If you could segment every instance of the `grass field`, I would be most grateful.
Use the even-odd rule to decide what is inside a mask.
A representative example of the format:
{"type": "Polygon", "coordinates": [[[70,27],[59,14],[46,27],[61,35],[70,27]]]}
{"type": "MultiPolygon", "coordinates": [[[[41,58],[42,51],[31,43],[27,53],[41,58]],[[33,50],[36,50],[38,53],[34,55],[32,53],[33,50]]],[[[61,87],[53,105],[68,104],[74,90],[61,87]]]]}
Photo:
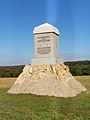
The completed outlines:
{"type": "Polygon", "coordinates": [[[0,78],[0,120],[90,120],[90,76],[77,76],[76,79],[82,83],[87,89],[87,90],[88,91],[84,92],[76,97],[72,98],[66,98],[68,99],[62,98],[51,97],[45,96],[37,96],[28,94],[26,95],[13,95],[7,94],[7,92],[10,87],[14,82],[17,79],[15,78],[0,78]]]}

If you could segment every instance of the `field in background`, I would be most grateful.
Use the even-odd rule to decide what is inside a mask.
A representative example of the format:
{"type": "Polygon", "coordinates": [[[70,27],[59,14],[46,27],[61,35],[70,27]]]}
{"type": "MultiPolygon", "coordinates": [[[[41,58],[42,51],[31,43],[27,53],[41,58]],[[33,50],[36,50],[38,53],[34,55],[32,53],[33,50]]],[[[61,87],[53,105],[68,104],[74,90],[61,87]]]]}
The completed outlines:
{"type": "Polygon", "coordinates": [[[8,89],[10,88],[16,79],[17,78],[0,78],[0,120],[89,120],[90,118],[90,76],[76,76],[75,78],[83,84],[87,89],[87,90],[88,91],[84,92],[76,97],[72,98],[66,98],[68,99],[62,98],[51,97],[45,96],[38,96],[29,94],[25,95],[13,95],[7,94],[8,89]]]}
{"type": "Polygon", "coordinates": [[[16,78],[0,78],[0,88],[10,88],[13,84],[15,82],[16,78]]]}

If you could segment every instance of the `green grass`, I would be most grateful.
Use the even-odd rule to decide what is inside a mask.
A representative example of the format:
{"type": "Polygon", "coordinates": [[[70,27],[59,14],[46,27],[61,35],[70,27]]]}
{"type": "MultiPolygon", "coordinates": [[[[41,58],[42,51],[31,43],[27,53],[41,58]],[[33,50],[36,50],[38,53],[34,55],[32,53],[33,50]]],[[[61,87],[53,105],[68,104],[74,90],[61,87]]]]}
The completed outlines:
{"type": "MultiPolygon", "coordinates": [[[[26,95],[13,95],[7,94],[7,92],[9,88],[5,88],[1,87],[0,90],[0,120],[90,120],[90,75],[89,77],[85,76],[76,77],[76,79],[80,81],[83,85],[85,85],[88,90],[89,91],[84,92],[76,97],[72,98],[60,98],[44,96],[37,96],[28,94],[26,95]]],[[[8,82],[10,82],[10,85],[9,86],[11,85],[11,80],[13,81],[12,84],[13,84],[14,80],[12,79],[6,79],[6,83],[4,80],[4,84],[9,84],[8,82]]],[[[3,81],[1,78],[0,80],[3,81]]]]}

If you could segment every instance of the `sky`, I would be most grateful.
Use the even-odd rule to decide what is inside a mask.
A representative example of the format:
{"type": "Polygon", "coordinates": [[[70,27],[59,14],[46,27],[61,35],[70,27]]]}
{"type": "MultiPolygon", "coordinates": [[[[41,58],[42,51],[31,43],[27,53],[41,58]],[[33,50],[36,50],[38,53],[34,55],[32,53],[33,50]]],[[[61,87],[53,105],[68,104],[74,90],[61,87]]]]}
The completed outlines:
{"type": "Polygon", "coordinates": [[[29,64],[32,57],[34,57],[34,43],[33,28],[37,26],[47,22],[53,25],[59,29],[60,33],[60,39],[59,43],[60,49],[60,57],[62,57],[65,61],[90,60],[90,0],[0,0],[0,66],[16,65],[29,64]]]}

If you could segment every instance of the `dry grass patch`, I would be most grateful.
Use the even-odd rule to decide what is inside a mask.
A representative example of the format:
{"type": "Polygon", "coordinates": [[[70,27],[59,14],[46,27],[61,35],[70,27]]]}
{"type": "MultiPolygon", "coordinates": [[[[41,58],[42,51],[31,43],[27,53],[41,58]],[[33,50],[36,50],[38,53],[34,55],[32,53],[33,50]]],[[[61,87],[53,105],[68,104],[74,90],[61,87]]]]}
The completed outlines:
{"type": "Polygon", "coordinates": [[[75,76],[76,80],[77,80],[83,85],[86,87],[90,87],[90,76],[75,76]]]}
{"type": "Polygon", "coordinates": [[[0,78],[0,88],[10,88],[13,84],[15,82],[16,78],[0,78]]]}

